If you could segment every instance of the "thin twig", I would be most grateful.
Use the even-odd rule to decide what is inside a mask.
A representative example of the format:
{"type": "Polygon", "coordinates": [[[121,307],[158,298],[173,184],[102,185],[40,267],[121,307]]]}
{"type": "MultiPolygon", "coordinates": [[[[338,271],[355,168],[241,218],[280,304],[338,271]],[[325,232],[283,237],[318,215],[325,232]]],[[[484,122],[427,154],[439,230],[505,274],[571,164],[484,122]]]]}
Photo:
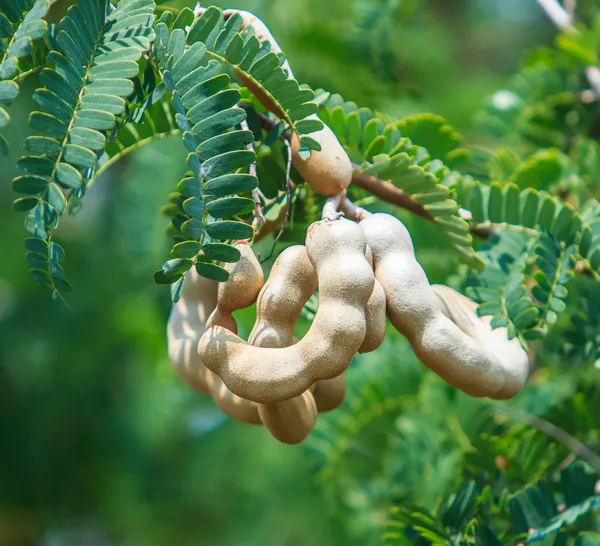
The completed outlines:
{"type": "Polygon", "coordinates": [[[493,407],[494,411],[507,417],[527,424],[537,429],[561,443],[573,453],[587,462],[596,472],[600,473],[600,455],[562,429],[548,421],[536,416],[512,407],[495,405],[493,407]]]}
{"type": "Polygon", "coordinates": [[[345,198],[345,191],[344,191],[334,196],[331,196],[327,198],[323,207],[321,216],[322,220],[329,221],[334,221],[339,219],[343,215],[337,212],[345,198]]]}
{"type": "Polygon", "coordinates": [[[275,238],[269,254],[261,263],[263,263],[269,260],[273,254],[278,243],[286,228],[289,217],[291,205],[291,179],[292,157],[292,151],[290,141],[286,139],[282,139],[285,145],[287,150],[286,182],[286,199],[285,212],[279,233],[275,238]]]}
{"type": "MultiPolygon", "coordinates": [[[[262,226],[265,222],[265,218],[263,214],[261,200],[258,192],[258,188],[255,188],[252,192],[252,197],[255,203],[254,216],[252,224],[253,231],[256,233],[262,226]]],[[[257,179],[257,164],[255,159],[249,166],[249,174],[257,179]]],[[[249,132],[250,130],[247,120],[243,120],[241,124],[242,129],[249,132]]],[[[254,154],[255,152],[252,141],[246,145],[247,150],[254,154]]]]}
{"type": "Polygon", "coordinates": [[[349,218],[359,222],[364,219],[371,214],[370,212],[354,203],[346,196],[341,205],[341,209],[349,218]]]}

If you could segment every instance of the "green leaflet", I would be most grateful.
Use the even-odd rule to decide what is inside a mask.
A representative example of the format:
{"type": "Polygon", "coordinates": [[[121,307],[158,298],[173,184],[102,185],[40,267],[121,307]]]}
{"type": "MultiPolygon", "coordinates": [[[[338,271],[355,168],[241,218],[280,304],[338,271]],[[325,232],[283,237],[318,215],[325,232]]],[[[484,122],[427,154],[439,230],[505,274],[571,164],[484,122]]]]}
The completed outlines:
{"type": "MultiPolygon", "coordinates": [[[[137,62],[145,49],[149,48],[154,38],[154,2],[150,0],[122,0],[113,11],[106,0],[80,0],[79,4],[70,7],[66,16],[58,25],[55,40],[58,48],[48,54],[49,68],[44,69],[39,76],[45,88],[37,90],[34,97],[43,110],[31,113],[30,122],[33,128],[48,136],[27,138],[26,147],[33,156],[21,159],[21,164],[31,172],[34,157],[43,158],[43,172],[37,174],[35,179],[22,177],[16,178],[12,185],[16,191],[36,195],[38,203],[29,209],[25,223],[28,231],[35,237],[47,241],[45,248],[49,253],[53,247],[52,236],[60,217],[67,209],[72,197],[82,198],[95,169],[98,155],[104,148],[108,137],[117,125],[117,117],[124,111],[125,99],[134,91],[134,85],[130,78],[137,75],[137,62]]],[[[38,259],[33,277],[52,290],[55,297],[61,297],[61,291],[65,286],[62,267],[53,267],[49,257],[46,268],[40,268],[38,259]]],[[[16,207],[23,209],[25,205],[21,201],[16,207]]],[[[41,1],[37,0],[32,13],[41,1]]],[[[38,15],[46,11],[37,9],[38,15]]]]}
{"type": "Polygon", "coordinates": [[[452,197],[451,187],[458,175],[449,170],[440,159],[456,162],[468,155],[464,149],[459,148],[460,138],[440,117],[427,115],[413,116],[401,122],[386,122],[367,108],[359,108],[355,103],[345,102],[340,95],[333,94],[324,101],[319,114],[322,120],[330,126],[348,153],[353,163],[358,164],[361,173],[387,181],[408,194],[424,208],[436,224],[448,237],[462,260],[474,267],[480,267],[481,263],[474,251],[470,227],[458,214],[459,205],[452,197]],[[423,143],[434,147],[435,155],[430,154],[429,150],[422,146],[423,143]],[[409,135],[423,140],[415,143],[409,135]]]}
{"type": "MultiPolygon", "coordinates": [[[[155,281],[163,283],[177,283],[193,265],[200,275],[222,282],[228,278],[228,272],[215,262],[239,260],[239,251],[226,242],[253,237],[253,228],[248,224],[233,218],[253,212],[254,202],[247,194],[259,185],[257,178],[246,172],[257,157],[247,147],[253,137],[252,132],[240,129],[240,124],[246,120],[245,110],[237,107],[240,97],[239,90],[229,87],[229,77],[223,73],[223,65],[211,59],[205,44],[195,43],[185,51],[181,46],[182,31],[175,29],[169,36],[166,24],[158,23],[155,56],[160,59],[164,84],[171,93],[176,125],[182,133],[184,144],[189,152],[187,163],[192,173],[181,181],[164,210],[171,218],[171,228],[175,235],[175,242],[171,254],[181,259],[174,275],[171,271],[171,262],[167,262],[155,275],[155,281]]],[[[173,298],[179,292],[174,289],[173,298]]]]}
{"type": "MultiPolygon", "coordinates": [[[[17,97],[19,93],[19,84],[9,79],[17,76],[19,59],[31,54],[33,50],[33,42],[46,36],[48,25],[44,19],[50,6],[56,0],[38,0],[32,1],[28,0],[20,6],[9,1],[0,12],[0,80],[0,127],[7,126],[10,117],[4,107],[17,97]]],[[[0,133],[0,155],[8,155],[8,145],[6,140],[0,133]]]]}
{"type": "MultiPolygon", "coordinates": [[[[187,44],[193,47],[202,42],[206,47],[208,56],[232,67],[244,85],[249,84],[256,88],[272,102],[280,117],[300,136],[321,130],[323,126],[318,120],[305,120],[310,116],[318,112],[318,107],[314,101],[314,92],[309,89],[303,88],[281,68],[285,60],[282,55],[271,52],[269,42],[260,43],[251,29],[242,29],[242,20],[239,14],[234,14],[225,21],[221,9],[210,6],[193,24],[187,37],[187,44]]],[[[174,71],[180,69],[176,64],[174,71]]]]}

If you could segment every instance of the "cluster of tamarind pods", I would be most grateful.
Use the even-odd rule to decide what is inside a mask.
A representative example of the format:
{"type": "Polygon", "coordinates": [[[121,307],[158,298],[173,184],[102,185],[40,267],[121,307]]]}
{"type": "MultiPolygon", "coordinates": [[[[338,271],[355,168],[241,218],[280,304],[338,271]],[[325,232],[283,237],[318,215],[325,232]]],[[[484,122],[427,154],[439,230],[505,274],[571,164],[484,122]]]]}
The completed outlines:
{"type": "Polygon", "coordinates": [[[342,217],[315,222],[307,229],[306,244],[288,247],[279,255],[266,282],[258,260],[247,242],[236,243],[241,255],[239,262],[227,265],[230,275],[228,282],[218,283],[199,277],[193,270],[188,274],[181,299],[174,305],[168,325],[170,359],[179,374],[192,388],[209,395],[227,415],[248,423],[263,424],[277,440],[293,444],[302,441],[315,425],[318,411],[331,411],[343,401],[345,390],[343,374],[356,354],[373,351],[382,344],[386,331],[386,318],[411,344],[419,360],[450,384],[472,396],[505,399],[515,396],[523,386],[528,374],[528,357],[517,339],[509,340],[505,328],[492,329],[488,319],[477,317],[476,303],[445,285],[430,285],[422,268],[416,260],[410,236],[404,225],[392,215],[362,213],[358,222],[342,217]],[[293,337],[293,328],[304,306],[318,286],[319,304],[313,323],[304,337],[296,342],[293,337]],[[256,320],[247,342],[238,336],[233,311],[251,306],[256,301],[256,320]]]}
{"type": "MultiPolygon", "coordinates": [[[[178,374],[192,388],[212,397],[217,406],[230,417],[248,423],[264,425],[276,440],[292,445],[303,441],[314,427],[319,412],[331,411],[342,403],[346,388],[343,374],[356,354],[375,351],[385,339],[387,320],[409,341],[418,359],[451,385],[472,396],[507,400],[521,391],[529,372],[528,356],[517,339],[509,339],[506,328],[492,329],[489,318],[478,316],[476,303],[448,286],[430,284],[415,255],[410,233],[398,218],[386,213],[373,214],[351,203],[344,193],[352,178],[352,164],[329,126],[312,135],[323,147],[306,159],[299,158],[297,143],[292,135],[293,163],[313,191],[328,197],[321,220],[312,224],[307,231],[305,244],[288,247],[278,256],[266,281],[259,262],[247,240],[236,243],[241,255],[239,262],[224,264],[230,278],[222,284],[201,277],[192,269],[187,275],[180,300],[173,306],[167,329],[170,360],[178,374]],[[300,340],[294,340],[293,328],[305,305],[317,288],[319,292],[319,306],[309,330],[300,340]],[[237,324],[231,313],[256,303],[256,321],[247,341],[237,335],[237,324]]],[[[239,12],[260,39],[267,39],[278,47],[263,23],[247,12],[239,12]]],[[[249,85],[267,109],[279,116],[276,105],[249,85]]]]}

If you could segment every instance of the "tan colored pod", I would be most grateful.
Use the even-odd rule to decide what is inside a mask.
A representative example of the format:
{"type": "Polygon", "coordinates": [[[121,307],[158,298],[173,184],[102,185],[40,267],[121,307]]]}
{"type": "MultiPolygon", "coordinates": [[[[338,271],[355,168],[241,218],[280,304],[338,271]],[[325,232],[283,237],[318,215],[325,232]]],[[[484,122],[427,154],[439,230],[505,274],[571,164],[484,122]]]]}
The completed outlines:
{"type": "Polygon", "coordinates": [[[506,399],[514,396],[522,389],[528,374],[528,359],[525,351],[516,349],[514,344],[508,342],[491,344],[472,337],[459,328],[456,324],[442,313],[436,297],[422,268],[415,258],[411,237],[404,225],[396,218],[388,214],[371,214],[360,222],[374,257],[375,275],[384,289],[387,301],[387,314],[393,326],[409,340],[418,358],[450,384],[473,396],[506,399]]]}
{"type": "Polygon", "coordinates": [[[225,264],[225,268],[229,273],[229,280],[218,285],[218,296],[216,308],[208,319],[207,326],[219,325],[228,329],[233,332],[237,332],[237,325],[231,314],[237,310],[247,308],[255,302],[264,282],[264,275],[260,264],[250,245],[244,241],[239,241],[234,245],[241,253],[240,261],[233,263],[225,264]]]}
{"type": "Polygon", "coordinates": [[[263,423],[275,438],[280,441],[287,444],[297,444],[303,441],[314,426],[317,416],[317,408],[313,397],[311,391],[306,391],[301,395],[277,404],[259,405],[259,414],[263,423]]]}
{"type": "Polygon", "coordinates": [[[343,374],[331,379],[318,381],[314,386],[312,391],[318,412],[328,412],[338,407],[344,400],[346,392],[346,382],[343,374]]]}
{"type": "Polygon", "coordinates": [[[168,350],[170,362],[175,370],[188,386],[204,394],[211,394],[212,373],[201,364],[197,349],[198,341],[205,330],[208,317],[216,307],[217,297],[217,282],[199,276],[193,268],[187,273],[181,298],[172,308],[167,325],[168,350]]]}
{"type": "Polygon", "coordinates": [[[379,281],[375,280],[373,291],[366,308],[366,319],[367,329],[364,341],[359,349],[359,353],[368,353],[374,351],[383,343],[386,333],[386,300],[385,293],[379,281]]]}
{"type": "MultiPolygon", "coordinates": [[[[305,304],[316,289],[317,277],[305,247],[300,244],[286,248],[279,256],[272,268],[270,274],[257,299],[257,312],[255,325],[247,341],[255,346],[277,348],[290,346],[293,342],[293,327],[305,304]]],[[[272,404],[259,404],[259,414],[263,423],[275,438],[285,443],[295,444],[301,442],[310,432],[316,422],[317,412],[315,403],[311,393],[307,392],[298,397],[272,404]]]]}
{"type": "Polygon", "coordinates": [[[249,343],[265,347],[285,347],[293,344],[293,328],[305,304],[314,292],[317,286],[317,277],[315,269],[310,260],[305,245],[295,245],[287,248],[279,256],[275,262],[268,278],[257,298],[256,317],[255,325],[249,336],[249,343]]]}
{"type": "Polygon", "coordinates": [[[225,387],[219,377],[205,367],[202,363],[197,351],[198,342],[205,328],[208,313],[216,306],[217,283],[199,276],[193,269],[188,274],[181,299],[173,307],[167,326],[169,357],[174,368],[187,385],[198,392],[211,396],[216,405],[226,414],[234,419],[253,424],[260,424],[256,405],[233,394],[225,387]],[[200,301],[192,299],[186,299],[186,296],[195,297],[200,297],[200,301]]]}
{"type": "Polygon", "coordinates": [[[310,261],[316,269],[320,294],[320,304],[314,320],[307,334],[297,344],[284,348],[270,348],[254,347],[225,329],[217,326],[208,329],[199,342],[199,353],[206,366],[221,377],[231,391],[244,398],[263,404],[280,402],[300,395],[318,380],[334,378],[344,372],[364,340],[366,329],[365,308],[373,290],[374,281],[373,272],[365,257],[366,244],[363,232],[356,223],[343,219],[333,221],[323,221],[312,224],[307,232],[306,245],[310,261]]]}
{"type": "MultiPolygon", "coordinates": [[[[308,135],[321,145],[321,151],[312,151],[310,157],[304,161],[299,155],[300,143],[296,134],[292,134],[292,157],[293,165],[307,183],[316,193],[326,196],[336,195],[344,191],[349,185],[352,179],[352,165],[348,155],[330,127],[325,125],[323,129],[308,135]]],[[[316,114],[306,119],[319,119],[316,114]]]]}
{"type": "MultiPolygon", "coordinates": [[[[519,364],[523,370],[528,370],[528,356],[517,338],[509,339],[507,329],[503,327],[497,328],[492,328],[491,323],[492,317],[488,316],[479,317],[477,313],[477,304],[471,299],[446,285],[432,285],[432,289],[437,297],[443,314],[453,322],[467,335],[489,346],[496,347],[496,353],[504,355],[504,359],[509,359],[519,364]]],[[[507,381],[504,386],[498,394],[500,398],[510,397],[515,390],[520,389],[521,375],[516,379],[510,376],[511,381],[507,381]]]]}

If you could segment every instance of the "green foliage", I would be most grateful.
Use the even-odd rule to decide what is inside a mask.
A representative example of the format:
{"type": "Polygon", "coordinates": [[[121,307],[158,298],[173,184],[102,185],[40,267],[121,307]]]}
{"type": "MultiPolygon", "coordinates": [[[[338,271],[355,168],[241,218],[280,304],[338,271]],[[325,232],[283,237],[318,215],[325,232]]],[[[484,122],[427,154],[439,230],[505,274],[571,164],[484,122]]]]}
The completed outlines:
{"type": "MultiPolygon", "coordinates": [[[[4,0],[0,4],[0,128],[8,126],[10,116],[4,107],[18,96],[20,89],[15,77],[19,71],[19,60],[33,53],[34,42],[46,36],[49,27],[44,19],[50,6],[56,0],[20,0],[13,2],[9,0],[4,0]]],[[[0,133],[0,155],[8,155],[8,144],[5,138],[0,133]]]]}
{"type": "Polygon", "coordinates": [[[333,95],[324,101],[320,116],[332,129],[347,151],[357,170],[368,176],[373,176],[390,183],[407,194],[430,215],[437,226],[447,235],[462,259],[474,267],[479,267],[480,263],[472,248],[473,242],[468,223],[459,216],[459,204],[453,199],[452,187],[460,175],[447,167],[443,161],[453,164],[465,158],[468,154],[465,149],[459,147],[460,138],[440,117],[427,115],[414,116],[399,122],[390,122],[366,108],[359,108],[353,102],[346,102],[338,95],[333,95]],[[430,145],[434,151],[430,152],[424,145],[430,145]],[[411,140],[411,136],[419,140],[411,140]]]}
{"type": "Polygon", "coordinates": [[[117,119],[125,110],[125,100],[133,91],[132,77],[138,74],[137,61],[153,39],[154,3],[150,0],[123,0],[110,14],[108,1],[95,2],[85,1],[70,8],[68,14],[59,24],[56,34],[56,48],[48,54],[47,61],[53,64],[41,71],[40,78],[45,87],[37,90],[33,97],[43,110],[33,112],[30,117],[30,125],[45,136],[28,137],[26,147],[30,155],[20,158],[19,165],[27,174],[15,178],[12,184],[14,190],[27,196],[15,202],[15,209],[28,211],[25,225],[28,231],[42,242],[46,242],[47,253],[28,254],[32,277],[51,291],[54,297],[62,297],[62,293],[72,288],[64,278],[62,268],[52,256],[52,239],[61,215],[66,214],[74,199],[82,199],[95,169],[98,155],[106,145],[106,135],[116,127],[117,119]]]}

